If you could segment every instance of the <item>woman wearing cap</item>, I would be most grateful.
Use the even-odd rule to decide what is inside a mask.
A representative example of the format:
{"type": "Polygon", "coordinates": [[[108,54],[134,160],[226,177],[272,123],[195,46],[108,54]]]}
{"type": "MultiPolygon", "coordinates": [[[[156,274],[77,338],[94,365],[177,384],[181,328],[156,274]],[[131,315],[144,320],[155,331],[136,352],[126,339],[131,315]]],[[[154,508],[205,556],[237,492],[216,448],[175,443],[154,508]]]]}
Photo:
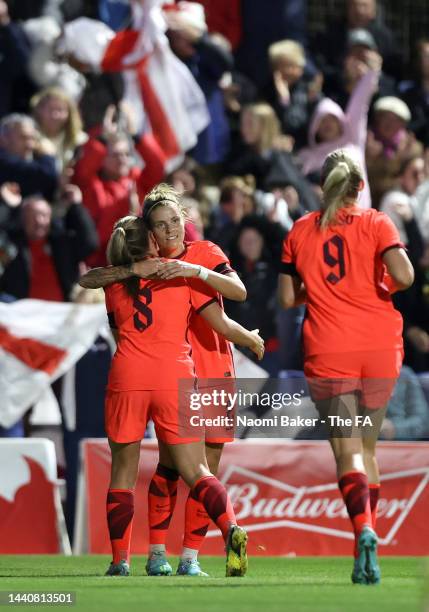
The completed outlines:
{"type": "Polygon", "coordinates": [[[376,441],[389,399],[401,367],[403,352],[401,315],[393,307],[391,293],[410,287],[414,277],[413,268],[403,248],[396,228],[387,216],[372,209],[364,210],[358,207],[358,195],[363,187],[363,171],[344,150],[336,150],[328,156],[322,170],[323,201],[320,212],[308,214],[297,221],[285,241],[282,260],[283,268],[279,283],[279,296],[283,307],[290,308],[305,302],[307,311],[303,329],[304,349],[304,369],[318,411],[328,426],[330,441],[337,467],[338,482],[355,534],[355,559],[352,577],[354,583],[370,584],[379,582],[380,576],[376,553],[377,545],[375,525],[379,487],[379,475],[375,452],[376,441]],[[336,417],[350,417],[352,426],[348,428],[341,427],[336,417]],[[359,418],[370,416],[371,426],[362,428],[359,418]]]}
{"type": "MultiPolygon", "coordinates": [[[[168,263],[156,258],[136,262],[129,266],[120,266],[93,269],[80,279],[80,284],[87,288],[95,288],[123,280],[135,275],[147,278],[153,275],[166,280],[186,276],[198,276],[199,283],[222,305],[222,297],[243,302],[246,298],[246,289],[231,266],[227,257],[217,245],[208,241],[184,242],[184,216],[178,192],[168,185],[160,184],[147,195],[144,203],[143,214],[153,233],[161,256],[170,258],[168,263]]],[[[150,528],[150,548],[147,569],[150,575],[170,575],[172,569],[166,558],[165,547],[167,532],[176,500],[177,482],[177,472],[166,447],[160,442],[160,461],[151,483],[151,489],[163,491],[163,504],[159,504],[156,495],[149,495],[149,519],[152,524],[160,523],[164,525],[163,529],[150,528]],[[160,505],[164,507],[163,515],[156,507],[160,505]]],[[[224,386],[232,384],[235,374],[230,344],[210,328],[201,317],[193,316],[190,321],[189,334],[200,389],[206,387],[210,389],[220,380],[224,386]]],[[[199,568],[197,556],[209,524],[204,508],[190,495],[186,503],[184,544],[179,573],[190,575],[204,575],[199,568]]],[[[207,432],[206,447],[207,462],[212,473],[216,475],[224,443],[232,441],[232,432],[213,431],[207,432]]]]}
{"type": "Polygon", "coordinates": [[[382,196],[394,186],[396,178],[405,159],[412,156],[423,155],[423,145],[415,139],[415,135],[407,130],[407,125],[411,118],[411,114],[407,105],[399,98],[392,96],[386,96],[378,99],[374,105],[374,114],[373,129],[368,134],[366,157],[368,169],[368,175],[374,207],[378,208],[382,196]]]}

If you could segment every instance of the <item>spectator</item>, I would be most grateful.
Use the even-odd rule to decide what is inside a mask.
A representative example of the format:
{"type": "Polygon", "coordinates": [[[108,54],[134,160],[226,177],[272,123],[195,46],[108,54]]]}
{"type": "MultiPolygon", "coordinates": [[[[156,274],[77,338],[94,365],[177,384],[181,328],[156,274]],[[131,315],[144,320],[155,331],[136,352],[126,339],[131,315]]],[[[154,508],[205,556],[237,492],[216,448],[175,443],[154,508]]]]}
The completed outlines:
{"type": "Polygon", "coordinates": [[[185,241],[190,242],[200,240],[204,240],[204,226],[198,201],[192,198],[186,197],[182,197],[181,201],[186,214],[185,231],[185,241]]]}
{"type": "Polygon", "coordinates": [[[273,109],[268,104],[260,103],[245,107],[242,112],[240,129],[241,138],[232,151],[225,165],[228,173],[241,176],[250,175],[255,177],[257,190],[269,191],[274,181],[277,185],[280,180],[294,186],[299,195],[302,206],[307,210],[316,209],[315,197],[294,161],[289,151],[285,150],[289,145],[287,138],[281,136],[280,124],[273,109]]]}
{"type": "Polygon", "coordinates": [[[263,219],[253,215],[244,218],[238,228],[232,244],[230,259],[232,267],[239,275],[247,290],[247,300],[241,303],[226,300],[225,309],[228,315],[248,329],[259,329],[259,333],[265,341],[272,344],[277,335],[276,324],[276,305],[277,273],[275,263],[272,258],[272,252],[267,246],[263,219]]]}
{"type": "MultiPolygon", "coordinates": [[[[13,228],[18,221],[20,212],[20,206],[22,202],[22,199],[19,186],[15,183],[5,183],[0,186],[0,228],[8,230],[13,228]]],[[[4,250],[2,246],[0,250],[4,250]]]]}
{"type": "Polygon", "coordinates": [[[383,196],[380,205],[380,211],[385,212],[393,221],[398,229],[402,241],[407,246],[408,254],[412,262],[416,264],[423,254],[423,239],[414,212],[414,196],[419,186],[424,180],[425,176],[424,167],[424,159],[420,156],[414,156],[405,159],[398,174],[397,186],[383,196]]]}
{"type": "Polygon", "coordinates": [[[326,95],[336,101],[343,109],[346,108],[349,99],[357,84],[368,68],[380,70],[377,90],[374,92],[374,96],[380,97],[390,95],[395,95],[395,81],[381,70],[383,60],[381,56],[378,52],[377,46],[372,35],[369,31],[362,29],[356,29],[349,32],[347,43],[347,49],[342,68],[326,79],[324,89],[326,95]]]}
{"type": "Polygon", "coordinates": [[[22,228],[9,232],[9,237],[17,251],[16,257],[9,262],[0,280],[0,291],[13,296],[18,299],[30,298],[54,301],[69,301],[71,292],[79,277],[79,264],[97,248],[97,239],[94,226],[88,214],[81,204],[82,197],[79,189],[73,185],[69,185],[64,188],[62,202],[66,209],[64,217],[52,219],[52,206],[41,196],[30,196],[22,202],[22,228]]]}
{"type": "Polygon", "coordinates": [[[413,440],[425,438],[429,435],[429,407],[422,389],[418,378],[411,368],[403,365],[391,399],[387,407],[387,413],[382,425],[380,433],[381,438],[387,440],[413,440]]]}
{"type": "Polygon", "coordinates": [[[415,196],[413,199],[414,211],[421,233],[426,244],[429,245],[429,179],[426,179],[415,192],[415,196]]]}
{"type": "Polygon", "coordinates": [[[231,48],[235,51],[241,39],[242,34],[241,11],[241,0],[196,0],[204,6],[208,29],[210,33],[219,33],[229,41],[231,48]]]}
{"type": "Polygon", "coordinates": [[[236,54],[237,69],[242,72],[256,84],[259,89],[265,87],[270,77],[270,71],[267,52],[268,48],[273,42],[285,39],[296,40],[305,46],[307,27],[307,0],[270,0],[269,6],[260,0],[247,0],[241,4],[243,31],[242,40],[236,54]]]}
{"type": "Polygon", "coordinates": [[[416,140],[414,135],[406,129],[411,117],[410,111],[406,104],[398,98],[389,96],[378,99],[374,106],[373,130],[369,132],[366,153],[370,186],[374,207],[378,207],[382,196],[393,187],[402,163],[410,156],[420,156],[423,151],[422,145],[416,140]]]}
{"type": "Polygon", "coordinates": [[[214,164],[222,162],[229,149],[229,129],[223,96],[219,83],[224,73],[231,71],[233,66],[233,59],[228,45],[220,44],[219,39],[208,35],[202,6],[194,2],[179,2],[177,11],[166,11],[166,17],[168,28],[167,33],[172,50],[189,68],[204,94],[210,116],[210,123],[199,135],[196,147],[192,150],[191,154],[200,164],[214,164]]]}
{"type": "Polygon", "coordinates": [[[415,134],[417,139],[423,143],[425,147],[429,147],[429,39],[422,39],[417,43],[416,62],[416,79],[413,81],[406,81],[400,84],[401,94],[402,98],[411,110],[411,119],[409,127],[415,134]]]}
{"type": "Polygon", "coordinates": [[[378,50],[383,59],[383,63],[387,73],[397,79],[401,68],[401,56],[392,32],[383,21],[377,6],[377,0],[346,0],[346,14],[340,18],[336,17],[328,23],[323,33],[318,33],[310,47],[315,50],[315,60],[326,77],[330,77],[340,70],[346,54],[349,31],[357,29],[365,29],[370,33],[374,40],[378,50]]]}
{"type": "Polygon", "coordinates": [[[24,21],[43,16],[49,16],[56,19],[60,24],[62,17],[61,19],[60,5],[63,0],[8,0],[9,9],[12,20],[17,21],[24,21]]]}
{"type": "MultiPolygon", "coordinates": [[[[339,148],[344,148],[356,159],[363,170],[366,178],[365,153],[365,146],[367,133],[368,108],[372,96],[377,86],[379,71],[365,66],[364,73],[356,85],[351,96],[345,112],[341,108],[338,104],[329,98],[321,99],[315,110],[309,128],[309,146],[299,152],[299,158],[302,164],[302,171],[305,176],[312,175],[318,185],[320,181],[320,172],[327,155],[339,148]]],[[[360,200],[361,206],[368,209],[371,205],[371,198],[367,179],[360,200]]]]}
{"type": "Polygon", "coordinates": [[[2,85],[0,99],[0,118],[15,110],[22,111],[26,110],[27,100],[20,97],[20,84],[22,80],[26,78],[27,65],[30,53],[30,45],[20,24],[12,22],[9,15],[8,6],[4,0],[0,0],[0,80],[2,85]]]}
{"type": "Polygon", "coordinates": [[[306,62],[304,49],[301,44],[291,40],[284,40],[272,44],[268,49],[271,71],[271,80],[265,91],[265,99],[274,109],[281,123],[283,132],[292,136],[295,142],[295,148],[299,149],[307,143],[307,128],[314,106],[320,98],[320,91],[314,88],[315,81],[309,82],[304,76],[304,70],[306,62]]]}
{"type": "Polygon", "coordinates": [[[57,162],[60,172],[71,163],[75,155],[77,147],[83,144],[88,138],[82,130],[82,124],[77,106],[73,100],[60,89],[51,87],[44,90],[33,96],[30,103],[33,110],[33,114],[42,135],[45,138],[53,145],[57,162]]]}
{"type": "Polygon", "coordinates": [[[219,209],[214,214],[207,232],[207,238],[220,246],[224,251],[228,253],[239,224],[245,215],[250,214],[254,212],[254,182],[253,177],[245,177],[231,176],[223,179],[220,188],[220,192],[219,209]]]}
{"type": "Polygon", "coordinates": [[[3,118],[0,122],[0,184],[7,182],[13,182],[18,184],[23,197],[37,193],[41,193],[47,200],[52,200],[58,184],[58,177],[53,146],[47,141],[41,141],[33,120],[29,116],[18,114],[12,114],[3,118]]]}
{"type": "MultiPolygon", "coordinates": [[[[88,260],[92,266],[101,266],[106,264],[106,249],[115,221],[128,214],[138,214],[146,192],[163,178],[164,170],[164,156],[155,141],[150,135],[135,137],[136,149],[145,162],[144,168],[132,164],[132,153],[129,139],[126,133],[120,131],[118,114],[114,107],[109,107],[105,116],[102,132],[99,138],[90,138],[82,148],[81,155],[76,164],[74,180],[82,190],[84,203],[96,225],[99,238],[99,250],[88,260]]],[[[128,117],[128,130],[131,134],[134,130],[131,124],[132,120],[128,117]]]]}

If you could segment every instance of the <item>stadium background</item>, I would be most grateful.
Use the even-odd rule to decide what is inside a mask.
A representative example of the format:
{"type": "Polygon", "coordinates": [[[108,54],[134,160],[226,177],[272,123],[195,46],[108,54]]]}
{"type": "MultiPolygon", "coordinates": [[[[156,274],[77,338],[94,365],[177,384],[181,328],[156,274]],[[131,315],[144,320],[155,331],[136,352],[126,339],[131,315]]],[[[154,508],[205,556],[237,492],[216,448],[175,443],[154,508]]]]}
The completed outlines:
{"type": "MultiPolygon", "coordinates": [[[[267,256],[266,247],[272,236],[283,236],[290,227],[295,217],[287,214],[280,219],[280,226],[264,226],[268,217],[274,218],[269,211],[270,199],[255,193],[253,180],[237,178],[237,164],[224,167],[221,162],[229,157],[223,152],[224,159],[216,158],[216,164],[186,162],[186,171],[200,183],[188,203],[196,221],[195,228],[188,226],[188,238],[200,238],[199,232],[212,239],[222,236],[223,228],[215,226],[222,211],[237,191],[242,195],[247,205],[253,200],[257,217],[248,218],[232,224],[229,243],[222,243],[249,289],[249,300],[247,308],[229,304],[231,314],[244,324],[251,325],[254,319],[276,321],[277,325],[269,326],[263,331],[268,342],[267,356],[262,366],[271,376],[280,376],[285,379],[301,370],[298,335],[302,312],[296,312],[294,321],[283,318],[277,311],[274,299],[261,301],[259,296],[269,294],[273,299],[276,272],[276,247],[267,256]],[[239,235],[249,226],[262,236],[265,246],[256,264],[240,244],[239,235]],[[235,179],[225,179],[233,174],[235,179]]],[[[0,292],[5,309],[1,325],[6,327],[11,311],[6,310],[6,304],[12,306],[16,299],[36,297],[38,300],[46,289],[35,286],[30,272],[24,268],[25,274],[30,274],[30,284],[23,288],[16,280],[24,269],[16,265],[22,255],[28,256],[29,240],[22,237],[21,203],[16,204],[10,192],[16,191],[15,187],[3,190],[4,183],[18,183],[23,196],[41,193],[53,208],[60,237],[64,240],[64,226],[86,244],[87,251],[73,263],[71,271],[58,268],[58,259],[54,259],[54,266],[59,277],[63,302],[75,301],[78,290],[71,288],[84,266],[101,265],[104,261],[100,249],[94,253],[96,241],[103,243],[102,231],[107,231],[96,222],[96,229],[83,218],[71,222],[67,215],[73,207],[82,207],[79,192],[63,185],[78,183],[83,193],[83,204],[95,220],[94,207],[103,203],[86,200],[86,182],[69,173],[58,191],[58,182],[64,160],[70,161],[58,139],[45,135],[58,149],[46,148],[43,152],[56,159],[55,164],[46,167],[40,176],[40,189],[32,184],[27,175],[15,166],[14,152],[8,150],[3,140],[0,154],[0,237],[1,245],[0,292]],[[60,163],[59,152],[61,148],[63,157],[60,163]],[[48,176],[47,187],[43,181],[48,176]]],[[[80,440],[88,437],[103,436],[102,411],[104,383],[112,349],[106,330],[100,328],[100,335],[91,339],[88,353],[75,357],[73,369],[53,385],[53,392],[38,403],[37,411],[22,403],[22,397],[27,391],[23,383],[20,396],[18,383],[14,383],[13,403],[20,406],[13,424],[8,420],[3,422],[2,436],[7,438],[20,436],[51,439],[55,441],[58,473],[68,483],[60,487],[70,538],[73,532],[78,470],[78,451],[80,440]],[[73,401],[64,395],[64,385],[68,376],[67,388],[74,383],[73,401]],[[94,380],[94,367],[98,373],[94,380]],[[54,396],[59,400],[59,408],[54,396]]],[[[407,246],[411,252],[416,252],[422,274],[418,287],[420,294],[410,293],[407,303],[397,305],[410,320],[409,326],[419,328],[420,332],[418,349],[409,339],[408,367],[400,396],[392,406],[389,417],[391,427],[386,427],[384,434],[385,439],[425,441],[429,436],[428,376],[429,366],[429,307],[427,301],[428,263],[426,254],[429,242],[429,217],[427,211],[417,225],[418,234],[411,235],[421,244],[411,243],[407,246]]],[[[33,28],[25,30],[25,21],[2,19],[0,30],[0,76],[5,87],[0,95],[1,118],[16,112],[31,114],[30,98],[44,89],[35,73],[42,65],[31,63],[38,41],[33,28]]],[[[378,16],[393,33],[396,39],[397,62],[393,94],[400,97],[404,90],[399,83],[415,79],[415,42],[421,38],[429,39],[429,2],[421,0],[378,0],[378,16]]],[[[299,15],[297,21],[305,38],[307,60],[312,60],[317,54],[316,43],[323,34],[329,21],[344,14],[344,2],[340,0],[327,1],[289,2],[273,2],[280,15],[289,6],[296,5],[299,15]]],[[[387,568],[388,577],[386,589],[374,603],[381,610],[390,587],[389,606],[395,600],[398,607],[407,604],[399,597],[403,588],[410,588],[414,598],[412,604],[418,606],[420,587],[414,576],[421,572],[419,563],[410,561],[394,560],[387,568]]],[[[79,570],[70,570],[66,564],[56,572],[49,557],[40,561],[39,573],[36,569],[30,581],[25,582],[26,571],[20,562],[4,556],[2,571],[5,577],[9,576],[10,587],[19,590],[24,583],[41,590],[66,575],[79,570]]],[[[130,189],[127,196],[130,209],[137,210],[136,195],[140,197],[151,184],[164,178],[173,179],[167,164],[160,170],[152,158],[145,159],[148,150],[143,147],[143,158],[152,175],[142,177],[139,184],[130,189]]],[[[60,2],[21,3],[9,1],[10,12],[38,18],[45,10],[56,19],[60,2]]],[[[307,580],[322,584],[327,570],[324,566],[310,563],[296,570],[288,560],[287,571],[302,585],[307,580]]],[[[266,585],[271,583],[273,602],[281,599],[279,584],[283,575],[281,570],[277,576],[276,562],[272,560],[272,565],[259,565],[260,576],[266,576],[266,585]]],[[[104,111],[108,102],[116,102],[118,97],[116,77],[112,77],[108,86],[100,85],[86,72],[87,81],[103,96],[104,111]]],[[[418,205],[425,212],[429,207],[427,191],[429,176],[427,165],[429,141],[425,140],[416,156],[426,160],[425,177],[419,189],[422,194],[418,205]]],[[[79,16],[78,5],[84,7],[82,14],[95,16],[97,2],[66,2],[61,7],[73,17],[79,16]]],[[[43,85],[57,84],[64,89],[68,78],[76,85],[75,75],[48,79],[44,74],[43,85]]],[[[11,349],[10,339],[0,338],[1,358],[8,354],[16,355],[16,347],[11,349]]],[[[236,145],[238,127],[238,113],[228,116],[230,130],[236,145]]],[[[95,607],[103,601],[96,595],[96,584],[88,584],[88,601],[92,599],[95,607]]],[[[98,562],[77,561],[86,567],[87,576],[97,575],[98,562]]],[[[296,184],[290,176],[274,179],[274,186],[296,184]]],[[[84,143],[73,143],[73,157],[79,161],[84,143]]],[[[117,216],[124,214],[123,192],[117,200],[117,216]]],[[[297,593],[296,605],[310,605],[316,594],[314,590],[305,604],[297,593]]],[[[11,387],[0,381],[0,393],[6,398],[11,387]]],[[[333,596],[326,593],[326,602],[321,602],[321,609],[341,609],[330,607],[329,598],[333,596]]],[[[81,294],[80,300],[92,302],[103,298],[81,294]]],[[[204,95],[221,80],[219,74],[206,90],[202,84],[204,95]]],[[[332,568],[328,581],[331,586],[339,579],[332,568]]],[[[151,587],[154,599],[164,596],[157,586],[151,587]]],[[[244,102],[255,102],[264,97],[253,93],[244,102]]],[[[292,159],[295,173],[298,149],[294,148],[292,159]]],[[[249,602],[260,585],[250,586],[249,602]]],[[[141,173],[141,161],[136,154],[133,161],[141,173]]],[[[91,116],[92,125],[84,125],[84,131],[95,127],[96,120],[91,116]]],[[[49,376],[44,382],[40,391],[48,389],[49,376]]],[[[101,134],[96,130],[89,135],[96,140],[101,134]]],[[[206,2],[213,12],[217,2],[206,2]]],[[[301,214],[308,207],[301,200],[301,214]]],[[[88,97],[87,106],[87,110],[95,98],[88,97]]],[[[370,127],[374,127],[374,113],[370,117],[370,127]]],[[[2,361],[1,368],[10,367],[10,363],[2,361]]],[[[271,43],[289,36],[272,38],[271,43]]],[[[62,581],[62,587],[65,591],[69,583],[62,581]]],[[[391,183],[391,190],[396,188],[395,178],[391,183]]],[[[263,3],[265,12],[269,5],[268,1],[263,3]]],[[[289,24],[285,23],[285,33],[289,32],[289,24]]],[[[262,192],[271,192],[264,185],[262,192]]],[[[413,210],[414,203],[409,201],[409,207],[413,210]]],[[[98,112],[98,120],[105,113],[98,112]]],[[[176,177],[177,182],[181,183],[182,177],[176,177]]],[[[317,71],[317,62],[311,69],[317,71]]],[[[51,372],[52,379],[59,374],[51,372]]],[[[345,564],[339,572],[345,573],[345,564]]],[[[0,424],[3,411],[0,407],[0,424]]],[[[47,300],[52,301],[52,292],[47,300]]],[[[43,128],[39,117],[39,128],[43,128]]],[[[299,173],[299,181],[304,179],[299,173]]]]}

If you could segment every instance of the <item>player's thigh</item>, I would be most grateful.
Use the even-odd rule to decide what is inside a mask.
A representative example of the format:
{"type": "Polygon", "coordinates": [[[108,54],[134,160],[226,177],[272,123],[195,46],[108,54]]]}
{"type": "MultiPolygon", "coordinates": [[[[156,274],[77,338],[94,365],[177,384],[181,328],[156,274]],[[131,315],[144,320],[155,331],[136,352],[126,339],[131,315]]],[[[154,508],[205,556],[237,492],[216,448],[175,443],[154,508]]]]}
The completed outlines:
{"type": "Polygon", "coordinates": [[[387,405],[390,399],[399,376],[403,358],[403,353],[402,349],[391,349],[393,350],[373,351],[362,353],[362,384],[361,405],[366,408],[377,410],[387,405]]]}
{"type": "Polygon", "coordinates": [[[205,444],[205,450],[207,462],[209,468],[211,473],[215,475],[217,474],[218,469],[224,446],[224,443],[213,443],[206,441],[205,444]]]}

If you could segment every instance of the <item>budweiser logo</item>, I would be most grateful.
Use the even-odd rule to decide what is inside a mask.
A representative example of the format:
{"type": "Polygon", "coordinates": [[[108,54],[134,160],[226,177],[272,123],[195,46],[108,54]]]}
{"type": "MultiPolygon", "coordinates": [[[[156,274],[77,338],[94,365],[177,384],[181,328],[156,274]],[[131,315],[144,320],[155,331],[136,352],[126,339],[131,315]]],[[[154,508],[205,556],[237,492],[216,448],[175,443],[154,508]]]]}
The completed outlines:
{"type": "MultiPolygon", "coordinates": [[[[345,507],[336,482],[321,485],[297,487],[257,472],[231,464],[225,472],[222,481],[227,489],[234,507],[238,521],[249,531],[259,531],[283,527],[303,530],[352,540],[353,536],[345,507]]],[[[378,508],[380,545],[389,545],[428,484],[429,480],[429,468],[426,467],[386,474],[381,477],[382,493],[378,508]],[[402,493],[399,498],[396,493],[395,481],[407,479],[399,489],[402,493]]],[[[209,531],[208,536],[218,536],[218,531],[209,531]]]]}

